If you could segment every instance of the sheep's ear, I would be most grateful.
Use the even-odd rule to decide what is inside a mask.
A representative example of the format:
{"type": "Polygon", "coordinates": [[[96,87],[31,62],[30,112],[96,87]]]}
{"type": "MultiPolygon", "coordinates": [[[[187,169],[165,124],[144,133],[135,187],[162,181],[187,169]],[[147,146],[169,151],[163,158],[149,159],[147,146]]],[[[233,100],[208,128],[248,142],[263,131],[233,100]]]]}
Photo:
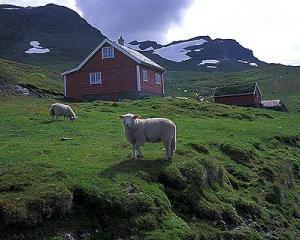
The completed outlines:
{"type": "Polygon", "coordinates": [[[141,117],[139,115],[135,115],[134,114],[133,119],[137,119],[141,117]]]}
{"type": "Polygon", "coordinates": [[[125,117],[122,115],[118,115],[118,118],[123,119],[125,117]]]}

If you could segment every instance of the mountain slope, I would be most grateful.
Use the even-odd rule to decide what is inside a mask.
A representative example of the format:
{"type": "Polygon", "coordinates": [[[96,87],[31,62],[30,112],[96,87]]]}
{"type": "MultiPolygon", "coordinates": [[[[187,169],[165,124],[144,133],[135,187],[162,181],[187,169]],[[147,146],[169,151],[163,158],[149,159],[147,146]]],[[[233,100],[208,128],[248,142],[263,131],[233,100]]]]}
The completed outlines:
{"type": "Polygon", "coordinates": [[[22,64],[14,62],[8,60],[0,59],[0,96],[8,94],[29,95],[45,96],[45,94],[62,94],[63,90],[63,84],[57,73],[51,72],[40,67],[22,64]]]}
{"type": "Polygon", "coordinates": [[[175,41],[166,45],[161,45],[153,41],[149,41],[141,42],[135,41],[128,43],[128,46],[140,51],[147,56],[164,66],[169,70],[186,70],[219,71],[235,71],[249,69],[261,65],[265,65],[265,63],[256,58],[251,50],[243,47],[237,41],[230,39],[212,39],[207,36],[200,36],[191,39],[180,41],[175,41]]]}
{"type": "Polygon", "coordinates": [[[9,5],[0,5],[0,57],[11,60],[24,63],[49,67],[53,69],[62,69],[70,67],[79,62],[90,53],[90,52],[104,37],[101,32],[89,24],[75,12],[65,7],[58,6],[53,4],[49,4],[41,7],[30,7],[26,8],[9,5]]]}
{"type": "MultiPolygon", "coordinates": [[[[23,63],[42,66],[59,71],[75,66],[91,52],[105,37],[99,30],[93,27],[85,20],[72,10],[65,7],[59,6],[52,4],[39,7],[29,7],[25,8],[12,5],[0,5],[0,57],[23,63]]],[[[135,41],[130,42],[128,46],[141,52],[151,59],[159,63],[168,70],[225,71],[237,71],[252,68],[258,65],[264,65],[265,63],[256,58],[251,50],[243,47],[237,41],[230,39],[212,39],[207,36],[201,36],[190,39],[179,41],[175,41],[166,45],[160,44],[154,41],[145,41],[141,42],[135,41]]]]}
{"type": "Polygon", "coordinates": [[[233,84],[237,81],[242,84],[252,82],[258,82],[263,95],[263,100],[272,99],[281,99],[287,106],[290,111],[299,111],[300,101],[300,67],[296,67],[272,64],[270,64],[265,66],[257,67],[247,70],[236,72],[231,72],[223,73],[213,72],[207,73],[199,71],[168,71],[166,77],[165,85],[166,93],[170,95],[189,97],[195,96],[196,93],[203,96],[210,90],[216,87],[233,84]]]}

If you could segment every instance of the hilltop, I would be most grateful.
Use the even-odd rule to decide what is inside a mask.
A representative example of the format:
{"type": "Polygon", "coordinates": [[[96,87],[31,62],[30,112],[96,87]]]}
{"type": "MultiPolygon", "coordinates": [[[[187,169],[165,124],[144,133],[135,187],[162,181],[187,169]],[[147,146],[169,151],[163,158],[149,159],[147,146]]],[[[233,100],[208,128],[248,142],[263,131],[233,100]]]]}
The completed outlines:
{"type": "MultiPolygon", "coordinates": [[[[78,65],[105,37],[100,30],[93,27],[84,19],[71,9],[53,4],[49,4],[45,6],[27,8],[11,5],[0,5],[0,57],[23,63],[42,66],[54,70],[61,71],[78,65]]],[[[141,52],[151,59],[157,62],[169,70],[215,71],[215,70],[228,72],[249,69],[265,65],[266,63],[256,58],[251,50],[244,47],[233,39],[212,39],[208,36],[198,36],[188,40],[174,41],[165,45],[160,44],[154,41],[142,41],[144,42],[132,41],[126,45],[141,52]]]]}
{"type": "Polygon", "coordinates": [[[27,8],[11,5],[0,5],[0,57],[3,58],[27,64],[37,65],[60,71],[71,67],[77,64],[89,54],[105,37],[99,30],[91,26],[86,20],[82,18],[74,11],[68,8],[52,4],[39,7],[27,7],[27,8]]]}
{"type": "Polygon", "coordinates": [[[266,65],[267,64],[254,56],[252,50],[246,48],[233,39],[212,39],[208,36],[199,36],[187,40],[175,41],[165,45],[161,45],[154,41],[145,41],[141,42],[135,41],[128,43],[128,46],[140,51],[148,57],[154,60],[169,70],[187,70],[211,72],[215,71],[228,72],[244,70],[266,65]]]}

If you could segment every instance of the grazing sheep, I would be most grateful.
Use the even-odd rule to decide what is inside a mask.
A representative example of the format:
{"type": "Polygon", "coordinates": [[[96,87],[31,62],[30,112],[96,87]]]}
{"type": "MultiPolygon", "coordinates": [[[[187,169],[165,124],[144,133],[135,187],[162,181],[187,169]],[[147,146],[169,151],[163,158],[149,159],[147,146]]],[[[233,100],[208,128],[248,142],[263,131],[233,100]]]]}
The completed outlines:
{"type": "Polygon", "coordinates": [[[146,142],[154,143],[162,141],[165,147],[166,152],[165,157],[166,160],[171,160],[176,148],[176,126],[171,120],[164,118],[158,118],[140,119],[139,120],[140,116],[128,113],[124,115],[119,116],[119,118],[123,119],[124,128],[127,139],[131,144],[133,149],[132,158],[136,159],[138,151],[138,157],[143,157],[143,154],[139,148],[141,146],[146,142]]]}
{"type": "Polygon", "coordinates": [[[68,119],[72,121],[78,118],[75,114],[73,110],[72,110],[70,106],[64,104],[58,103],[54,103],[56,104],[52,104],[50,108],[49,113],[52,119],[53,122],[55,116],[57,121],[58,117],[59,116],[63,115],[65,120],[66,116],[68,119]]]}

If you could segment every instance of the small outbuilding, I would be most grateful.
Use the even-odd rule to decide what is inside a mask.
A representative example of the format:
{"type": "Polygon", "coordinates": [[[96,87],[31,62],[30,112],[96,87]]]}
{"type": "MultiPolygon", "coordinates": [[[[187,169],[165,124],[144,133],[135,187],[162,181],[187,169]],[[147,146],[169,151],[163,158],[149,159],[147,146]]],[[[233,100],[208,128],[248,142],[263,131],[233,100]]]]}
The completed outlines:
{"type": "Polygon", "coordinates": [[[261,106],[262,108],[269,109],[277,111],[288,111],[288,110],[285,104],[280,100],[265,100],[261,101],[261,106]]]}
{"type": "Polygon", "coordinates": [[[225,104],[229,105],[233,105],[249,107],[259,107],[261,106],[261,102],[262,94],[257,82],[256,83],[244,84],[239,84],[237,81],[236,84],[228,85],[224,87],[216,88],[214,95],[214,101],[217,103],[225,104]]]}
{"type": "Polygon", "coordinates": [[[117,43],[107,39],[103,40],[90,54],[87,58],[76,67],[62,73],[64,80],[64,94],[65,98],[77,99],[81,100],[86,99],[94,100],[99,99],[103,100],[118,101],[125,99],[138,99],[145,96],[164,96],[164,68],[138,52],[124,45],[124,40],[121,36],[117,43]]]}

